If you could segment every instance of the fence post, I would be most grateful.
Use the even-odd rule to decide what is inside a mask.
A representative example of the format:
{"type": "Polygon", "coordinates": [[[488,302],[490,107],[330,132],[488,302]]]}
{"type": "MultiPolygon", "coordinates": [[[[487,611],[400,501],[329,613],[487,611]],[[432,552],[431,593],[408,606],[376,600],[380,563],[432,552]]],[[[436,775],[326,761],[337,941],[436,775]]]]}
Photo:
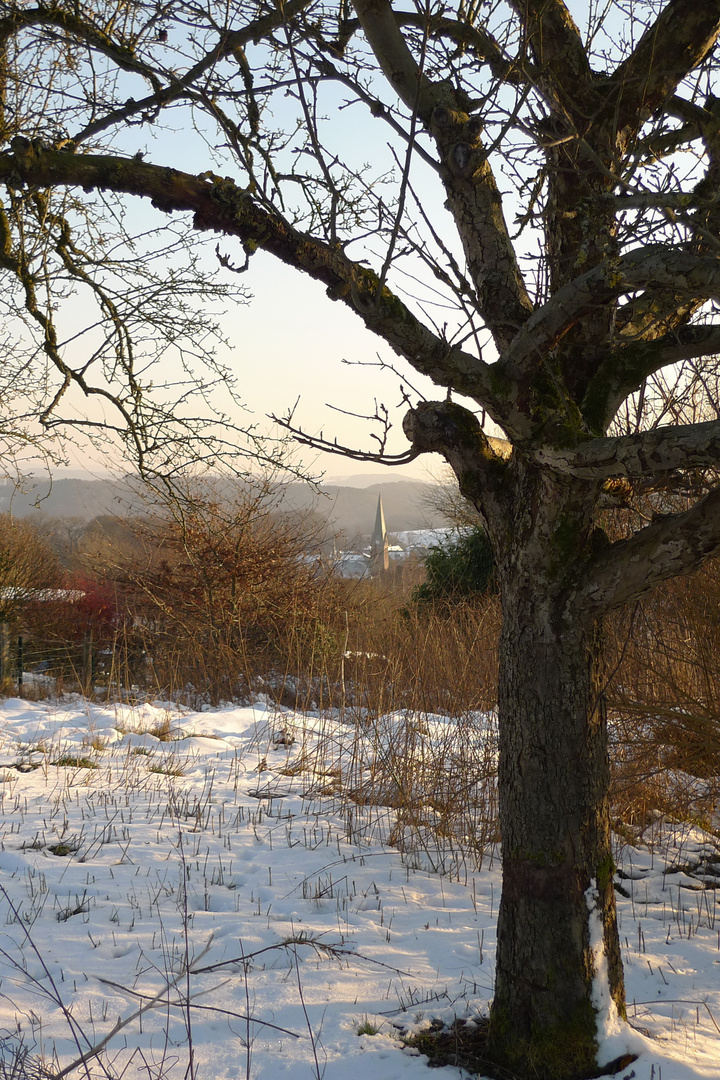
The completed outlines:
{"type": "Polygon", "coordinates": [[[7,623],[3,621],[0,624],[0,689],[4,684],[11,676],[10,647],[9,628],[7,623]]]}
{"type": "Polygon", "coordinates": [[[18,636],[17,643],[17,673],[18,693],[20,693],[23,685],[24,663],[24,640],[22,636],[18,636]]]}
{"type": "Polygon", "coordinates": [[[82,654],[82,670],[81,674],[83,687],[83,692],[87,695],[91,693],[93,680],[93,661],[92,634],[90,633],[83,639],[82,654]]]}

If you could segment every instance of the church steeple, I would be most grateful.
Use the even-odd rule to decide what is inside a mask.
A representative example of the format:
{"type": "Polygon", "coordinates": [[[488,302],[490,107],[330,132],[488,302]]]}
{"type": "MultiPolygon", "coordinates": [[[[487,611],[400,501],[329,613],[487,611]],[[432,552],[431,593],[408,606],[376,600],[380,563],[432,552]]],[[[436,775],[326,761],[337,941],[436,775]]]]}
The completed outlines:
{"type": "Polygon", "coordinates": [[[382,496],[379,494],[376,515],[375,524],[371,539],[371,549],[372,573],[377,574],[389,569],[389,547],[382,502],[382,496]]]}

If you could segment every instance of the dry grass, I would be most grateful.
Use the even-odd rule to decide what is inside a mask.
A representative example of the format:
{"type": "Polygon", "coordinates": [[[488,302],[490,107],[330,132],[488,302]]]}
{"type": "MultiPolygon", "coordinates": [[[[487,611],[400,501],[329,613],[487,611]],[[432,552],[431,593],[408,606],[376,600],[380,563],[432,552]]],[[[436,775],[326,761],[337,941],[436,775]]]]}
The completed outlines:
{"type": "Polygon", "coordinates": [[[608,690],[614,769],[614,799],[617,819],[640,827],[658,811],[675,818],[692,819],[710,826],[720,793],[720,564],[714,560],[695,575],[667,583],[639,605],[617,617],[608,629],[616,659],[608,690]]]}
{"type": "MultiPolygon", "coordinates": [[[[150,696],[197,706],[264,697],[302,714],[338,717],[357,735],[354,764],[339,775],[330,745],[326,760],[313,763],[318,791],[345,798],[354,806],[384,805],[398,812],[394,839],[406,847],[429,847],[430,835],[482,855],[497,836],[495,779],[496,735],[494,728],[500,607],[496,596],[450,604],[412,604],[412,580],[389,574],[379,580],[346,581],[320,572],[297,557],[308,541],[296,527],[275,520],[261,492],[253,502],[229,509],[197,501],[182,516],[166,517],[145,530],[133,551],[134,565],[118,560],[113,587],[124,592],[126,619],[116,630],[95,683],[101,694],[128,701],[150,696]],[[451,717],[439,736],[433,716],[451,717]]],[[[709,822],[720,790],[720,566],[712,562],[695,577],[669,583],[634,608],[607,621],[610,674],[607,691],[613,767],[613,810],[616,822],[640,828],[657,813],[709,822]]],[[[301,772],[307,764],[288,743],[288,776],[301,772]]],[[[169,720],[150,732],[165,743],[178,737],[169,720]]]]}

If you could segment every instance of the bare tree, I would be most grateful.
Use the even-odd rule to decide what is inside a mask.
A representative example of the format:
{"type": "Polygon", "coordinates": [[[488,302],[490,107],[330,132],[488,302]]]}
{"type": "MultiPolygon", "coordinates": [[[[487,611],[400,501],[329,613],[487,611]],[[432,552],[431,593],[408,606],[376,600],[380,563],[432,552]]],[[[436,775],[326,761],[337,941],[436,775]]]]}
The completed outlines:
{"type": "MultiPolygon", "coordinates": [[[[5,473],[29,452],[52,463],[63,462],[66,442],[82,431],[94,441],[121,445],[142,474],[168,476],[190,460],[214,460],[229,443],[237,459],[241,426],[221,411],[231,402],[238,406],[233,376],[217,357],[218,345],[224,344],[217,320],[226,304],[246,301],[246,291],[236,279],[218,281],[211,239],[188,231],[183,223],[133,216],[99,189],[79,193],[50,186],[26,186],[19,176],[8,178],[0,208],[0,256],[3,365],[0,374],[0,443],[5,473]]],[[[28,147],[37,152],[50,132],[52,144],[67,150],[74,144],[63,135],[76,119],[98,111],[120,87],[115,73],[94,71],[93,48],[87,38],[98,31],[122,70],[127,70],[126,45],[115,43],[109,19],[118,18],[125,28],[115,33],[123,43],[130,10],[101,4],[97,13],[76,4],[29,7],[0,4],[0,137],[5,145],[21,129],[28,147]]],[[[246,424],[244,431],[255,454],[261,447],[246,424]]]]}
{"type": "MultiPolygon", "coordinates": [[[[431,451],[442,454],[485,523],[496,557],[503,607],[499,693],[501,817],[504,875],[489,1048],[495,1060],[525,1077],[585,1077],[597,1069],[597,1027],[608,1012],[625,1016],[623,978],[615,916],[607,793],[608,769],[601,626],[603,615],[672,576],[693,570],[720,545],[720,486],[704,490],[685,511],[660,516],[614,543],[597,523],[604,502],[621,502],[637,486],[684,484],[719,461],[720,431],[710,358],[720,349],[720,103],[716,97],[719,0],[631,0],[630,4],[578,5],[586,25],[578,27],[563,0],[513,0],[446,7],[429,0],[393,5],[392,0],[253,0],[4,0],[0,14],[4,208],[0,220],[0,259],[17,290],[13,318],[24,312],[60,386],[88,378],[53,331],[56,289],[88,288],[97,300],[112,359],[129,377],[131,405],[143,398],[127,357],[144,330],[146,286],[138,282],[136,306],[118,336],[114,296],[102,282],[105,258],[131,259],[123,229],[110,240],[95,223],[146,217],[136,196],[166,215],[180,236],[219,233],[224,270],[242,269],[259,248],[319,282],[408,364],[448,393],[445,400],[416,402],[404,420],[410,448],[401,460],[431,451]],[[692,397],[702,421],[678,426],[673,365],[693,363],[692,397]],[[206,172],[187,172],[177,135],[144,157],[149,136],[166,120],[205,161],[206,172]],[[649,415],[647,389],[652,379],[662,391],[649,415]],[[504,439],[488,438],[484,420],[497,424],[504,439]],[[85,250],[75,231],[96,245],[85,250]]],[[[167,417],[159,415],[153,431],[162,443],[167,417]]]]}
{"type": "Polygon", "coordinates": [[[9,515],[3,513],[0,517],[0,623],[14,623],[33,600],[46,600],[62,583],[62,571],[48,544],[31,522],[14,519],[9,515]]]}
{"type": "Polygon", "coordinates": [[[280,489],[275,477],[265,476],[235,484],[213,484],[211,480],[194,478],[181,494],[176,488],[164,497],[162,492],[147,506],[147,518],[134,522],[138,550],[119,551],[105,560],[106,574],[122,591],[136,624],[147,628],[157,676],[176,666],[195,673],[195,683],[215,699],[234,693],[255,670],[258,656],[271,665],[282,652],[280,644],[301,613],[313,607],[321,587],[316,565],[302,556],[317,541],[310,526],[299,517],[279,513],[280,489]]]}

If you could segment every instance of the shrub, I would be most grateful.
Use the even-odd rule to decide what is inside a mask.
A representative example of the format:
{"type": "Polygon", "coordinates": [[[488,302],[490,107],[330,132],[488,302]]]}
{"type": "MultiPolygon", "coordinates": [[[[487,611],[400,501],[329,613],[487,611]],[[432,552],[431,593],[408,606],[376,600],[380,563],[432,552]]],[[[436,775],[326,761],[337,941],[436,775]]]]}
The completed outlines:
{"type": "Polygon", "coordinates": [[[214,701],[235,697],[255,672],[282,665],[289,637],[303,638],[311,646],[323,636],[313,628],[298,632],[308,622],[308,613],[316,609],[315,597],[323,585],[315,564],[304,555],[313,542],[300,521],[277,513],[275,493],[268,485],[247,483],[217,497],[207,491],[164,503],[152,519],[138,524],[143,556],[121,559],[114,581],[125,595],[135,655],[141,640],[159,685],[176,690],[191,686],[214,701]]]}
{"type": "Polygon", "coordinates": [[[433,548],[424,560],[428,579],[414,590],[413,599],[419,603],[438,601],[456,601],[475,595],[481,595],[497,589],[494,559],[490,543],[484,530],[478,526],[459,534],[447,543],[433,548]]]}
{"type": "Polygon", "coordinates": [[[720,793],[720,560],[713,559],[694,575],[670,581],[611,621],[607,630],[614,641],[615,661],[608,674],[607,698],[613,744],[615,803],[617,814],[626,821],[642,821],[648,812],[657,810],[682,816],[700,810],[703,799],[713,806],[720,793]],[[690,777],[704,778],[701,786],[691,781],[690,777]]]}

